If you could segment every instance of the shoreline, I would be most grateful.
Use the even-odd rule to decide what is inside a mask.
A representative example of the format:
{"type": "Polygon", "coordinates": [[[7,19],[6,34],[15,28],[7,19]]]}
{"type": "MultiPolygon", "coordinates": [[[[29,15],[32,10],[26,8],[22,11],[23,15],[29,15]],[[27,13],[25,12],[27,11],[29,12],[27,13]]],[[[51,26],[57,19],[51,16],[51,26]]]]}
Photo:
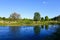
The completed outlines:
{"type": "Polygon", "coordinates": [[[4,23],[6,22],[0,23],[0,26],[30,26],[41,25],[48,25],[55,24],[59,24],[60,26],[60,22],[52,22],[54,21],[50,22],[51,21],[48,22],[49,21],[43,22],[31,23],[17,23],[19,22],[14,23],[10,22],[12,23],[4,23]]]}

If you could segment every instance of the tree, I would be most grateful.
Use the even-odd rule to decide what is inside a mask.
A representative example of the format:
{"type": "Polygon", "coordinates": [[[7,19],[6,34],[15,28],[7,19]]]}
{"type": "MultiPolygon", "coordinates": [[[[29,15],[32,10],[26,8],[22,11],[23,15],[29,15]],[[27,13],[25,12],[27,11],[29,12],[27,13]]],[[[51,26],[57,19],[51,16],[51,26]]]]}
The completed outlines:
{"type": "Polygon", "coordinates": [[[60,21],[60,15],[58,16],[57,16],[51,19],[52,20],[56,21],[60,21]]]}
{"type": "Polygon", "coordinates": [[[20,19],[20,15],[15,12],[11,14],[9,18],[13,20],[17,20],[20,19]]]}
{"type": "Polygon", "coordinates": [[[48,16],[45,16],[45,21],[48,21],[49,20],[48,16]]]}
{"type": "Polygon", "coordinates": [[[55,20],[60,21],[60,15],[56,17],[55,20]]]}
{"type": "Polygon", "coordinates": [[[35,12],[34,15],[34,21],[40,21],[40,16],[39,12],[35,12]]]}
{"type": "Polygon", "coordinates": [[[57,21],[60,21],[60,14],[57,18],[57,21]]]}
{"type": "Polygon", "coordinates": [[[4,20],[5,20],[5,17],[1,18],[4,20]]]}
{"type": "Polygon", "coordinates": [[[44,18],[42,16],[41,21],[44,21],[44,18]]]}
{"type": "Polygon", "coordinates": [[[1,20],[2,20],[1,16],[0,19],[1,20]]]}

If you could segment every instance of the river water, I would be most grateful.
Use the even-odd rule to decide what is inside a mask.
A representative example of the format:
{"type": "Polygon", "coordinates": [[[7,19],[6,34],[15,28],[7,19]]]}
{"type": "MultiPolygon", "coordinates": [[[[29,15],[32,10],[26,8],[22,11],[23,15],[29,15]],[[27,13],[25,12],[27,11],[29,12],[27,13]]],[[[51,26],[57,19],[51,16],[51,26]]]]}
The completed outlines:
{"type": "Polygon", "coordinates": [[[54,25],[46,25],[34,26],[0,26],[0,40],[59,40],[60,38],[60,25],[56,24],[54,25]]]}

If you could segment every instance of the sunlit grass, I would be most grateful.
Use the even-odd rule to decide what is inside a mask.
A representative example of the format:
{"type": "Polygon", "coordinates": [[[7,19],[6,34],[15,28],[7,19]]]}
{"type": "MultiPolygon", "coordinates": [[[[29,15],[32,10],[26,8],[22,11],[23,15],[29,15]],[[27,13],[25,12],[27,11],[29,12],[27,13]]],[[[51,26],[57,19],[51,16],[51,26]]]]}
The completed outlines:
{"type": "Polygon", "coordinates": [[[53,24],[60,24],[60,22],[56,21],[37,21],[37,23],[34,21],[17,21],[19,22],[15,21],[8,21],[10,22],[5,21],[1,23],[0,21],[0,26],[24,26],[22,25],[26,26],[25,25],[29,26],[38,25],[42,25],[53,24]]]}

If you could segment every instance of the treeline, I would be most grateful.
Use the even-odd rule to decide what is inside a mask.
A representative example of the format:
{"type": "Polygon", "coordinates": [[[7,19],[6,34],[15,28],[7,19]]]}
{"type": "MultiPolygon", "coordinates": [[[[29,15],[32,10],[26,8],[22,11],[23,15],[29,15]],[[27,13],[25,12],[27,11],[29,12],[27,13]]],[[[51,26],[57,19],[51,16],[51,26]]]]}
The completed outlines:
{"type": "Polygon", "coordinates": [[[36,21],[60,21],[60,15],[56,17],[52,18],[50,18],[47,16],[44,17],[46,18],[42,17],[41,16],[39,12],[35,12],[33,18],[33,19],[24,18],[24,19],[21,18],[21,15],[15,12],[13,13],[7,18],[3,17],[0,17],[0,20],[11,21],[17,21],[24,20],[27,21],[25,20],[36,21]]]}
{"type": "Polygon", "coordinates": [[[57,16],[51,19],[52,20],[56,21],[60,21],[60,15],[58,16],[57,16]]]}

